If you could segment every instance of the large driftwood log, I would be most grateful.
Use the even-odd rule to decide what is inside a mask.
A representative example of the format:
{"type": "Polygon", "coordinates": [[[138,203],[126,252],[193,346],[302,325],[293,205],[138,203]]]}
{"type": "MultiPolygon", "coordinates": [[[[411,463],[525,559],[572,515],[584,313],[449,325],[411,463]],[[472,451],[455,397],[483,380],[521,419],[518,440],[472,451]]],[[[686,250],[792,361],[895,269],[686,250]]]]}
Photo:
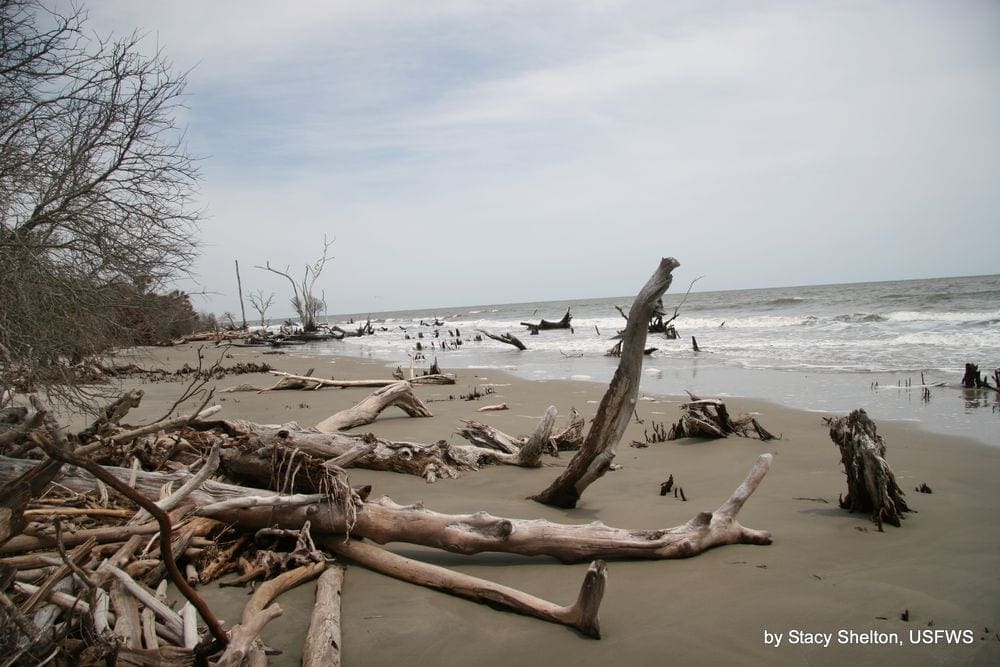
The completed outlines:
{"type": "Polygon", "coordinates": [[[608,471],[616,453],[616,447],[624,432],[632,415],[638,394],[648,321],[656,306],[656,302],[669,287],[672,281],[672,271],[680,265],[674,258],[663,258],[654,273],[640,291],[631,306],[628,323],[622,338],[622,353],[618,368],[600,404],[584,443],[562,474],[547,488],[531,498],[541,503],[567,508],[575,507],[584,490],[608,471]]]}
{"type": "Polygon", "coordinates": [[[378,389],[353,407],[335,414],[316,425],[317,430],[327,433],[345,430],[373,422],[382,411],[392,406],[398,407],[412,417],[429,417],[434,416],[429,409],[413,392],[411,385],[406,381],[396,381],[394,383],[378,389]]]}
{"type": "Polygon", "coordinates": [[[605,589],[607,576],[606,567],[603,561],[594,561],[588,570],[576,602],[571,605],[561,606],[518,590],[476,577],[404,557],[364,542],[331,537],[322,541],[326,548],[369,568],[392,577],[468,599],[575,628],[584,635],[600,639],[600,629],[598,613],[605,589]]]}
{"type": "MultiPolygon", "coordinates": [[[[330,565],[318,579],[316,590],[316,600],[309,628],[302,650],[302,667],[338,667],[341,663],[341,599],[345,569],[338,565],[330,565]]],[[[342,538],[337,537],[332,540],[342,544],[342,538]]]]}
{"type": "Polygon", "coordinates": [[[561,319],[557,321],[549,321],[542,318],[539,323],[520,322],[521,325],[527,327],[532,335],[537,335],[540,330],[567,329],[571,328],[571,321],[572,317],[570,313],[570,308],[567,308],[567,311],[561,319]]]}
{"type": "MultiPolygon", "coordinates": [[[[374,380],[338,380],[321,378],[310,375],[298,375],[272,370],[268,373],[279,376],[280,380],[274,385],[261,391],[270,391],[286,389],[309,389],[313,390],[325,387],[349,388],[364,387],[384,387],[398,383],[400,379],[374,380]]],[[[456,380],[453,375],[438,373],[434,373],[411,377],[405,381],[414,384],[455,384],[456,380]]]]}
{"type": "Polygon", "coordinates": [[[903,498],[904,493],[897,484],[893,473],[885,459],[886,448],[883,438],[876,433],[876,426],[863,409],[857,409],[846,417],[829,420],[830,437],[839,447],[848,485],[847,495],[840,498],[840,506],[850,511],[867,513],[880,528],[884,521],[898,527],[903,513],[911,511],[903,498]]]}
{"type": "MultiPolygon", "coordinates": [[[[739,510],[767,474],[772,456],[762,453],[744,481],[722,505],[712,513],[702,512],[685,524],[672,528],[645,530],[614,529],[598,522],[582,525],[557,524],[548,521],[502,518],[483,513],[460,515],[441,514],[416,506],[400,506],[385,497],[377,502],[363,502],[356,496],[331,500],[331,494],[284,497],[269,491],[207,481],[189,496],[200,515],[250,529],[278,526],[298,530],[309,520],[313,535],[342,534],[368,538],[380,543],[405,542],[466,554],[491,551],[527,555],[547,555],[565,562],[618,558],[661,559],[693,556],[715,546],[740,543],[770,544],[770,532],[745,528],[735,519],[739,510]]],[[[187,476],[177,473],[137,473],[135,489],[144,495],[156,498],[162,485],[171,479],[182,480],[187,476]]],[[[95,485],[93,478],[72,467],[62,473],[58,483],[78,492],[94,491],[95,485]]],[[[0,481],[24,466],[16,460],[0,456],[0,481]]],[[[121,479],[128,479],[132,470],[110,467],[105,470],[121,479]]]]}

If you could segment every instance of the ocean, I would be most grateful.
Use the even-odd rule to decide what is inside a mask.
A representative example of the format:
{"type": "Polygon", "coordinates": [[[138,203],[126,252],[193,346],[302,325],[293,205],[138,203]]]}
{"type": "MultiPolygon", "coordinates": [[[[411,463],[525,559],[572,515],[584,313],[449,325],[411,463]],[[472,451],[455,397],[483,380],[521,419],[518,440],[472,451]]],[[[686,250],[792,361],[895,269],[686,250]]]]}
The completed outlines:
{"type": "MultiPolygon", "coordinates": [[[[641,392],[648,394],[683,395],[686,390],[703,397],[746,397],[763,399],[794,408],[842,414],[862,406],[874,418],[912,421],[931,431],[966,436],[1000,447],[1000,393],[984,390],[966,390],[959,387],[966,361],[989,373],[1000,365],[1000,275],[691,293],[685,297],[686,285],[674,284],[663,298],[668,317],[678,310],[674,323],[680,338],[670,341],[661,334],[649,334],[646,346],[658,348],[645,360],[641,392]],[[701,351],[692,351],[692,335],[701,351]]],[[[618,361],[605,355],[625,321],[615,307],[628,311],[632,297],[607,298],[435,308],[370,314],[376,335],[310,345],[301,351],[311,355],[346,354],[383,360],[388,366],[405,365],[420,343],[426,365],[436,357],[443,368],[500,369],[527,378],[608,382],[618,361]],[[557,321],[570,309],[573,329],[544,330],[532,336],[520,322],[557,321]],[[526,352],[489,339],[474,340],[478,330],[515,334],[527,347],[526,352]]],[[[369,313],[334,315],[327,320],[348,329],[368,319],[369,313]]]]}

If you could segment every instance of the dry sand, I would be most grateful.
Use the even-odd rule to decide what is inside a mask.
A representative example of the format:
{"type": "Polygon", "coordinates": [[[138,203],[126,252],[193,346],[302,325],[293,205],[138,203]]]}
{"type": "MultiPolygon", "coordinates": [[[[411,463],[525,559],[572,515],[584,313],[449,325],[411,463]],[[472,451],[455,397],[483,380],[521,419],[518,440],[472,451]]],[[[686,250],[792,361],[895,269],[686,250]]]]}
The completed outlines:
{"type": "MultiPolygon", "coordinates": [[[[653,421],[671,422],[677,418],[679,397],[645,397],[618,451],[621,466],[588,488],[577,510],[557,510],[524,499],[548,485],[570,458],[567,453],[536,470],[499,466],[431,484],[412,476],[351,469],[352,484],[373,484],[375,493],[403,503],[422,501],[432,510],[463,513],[482,510],[501,516],[581,523],[597,520],[623,528],[654,528],[681,525],[701,510],[714,510],[741,481],[760,452],[774,452],[773,469],[739,515],[742,524],[774,533],[772,546],[724,546],[686,560],[610,562],[607,592],[601,610],[602,640],[587,639],[561,626],[501,611],[384,577],[356,566],[348,567],[343,600],[344,665],[555,665],[748,664],[1000,664],[1000,531],[996,528],[1000,506],[1000,447],[925,433],[903,423],[878,423],[887,444],[887,458],[915,511],[898,527],[879,532],[865,516],[847,514],[836,505],[846,486],[837,451],[817,413],[795,411],[764,402],[729,399],[730,413],[757,412],[764,426],[784,437],[767,443],[746,439],[657,443],[642,449],[629,447],[653,421]],[[792,643],[794,632],[831,634],[828,647],[792,643]],[[884,632],[890,644],[841,643],[852,632],[860,634],[884,632]],[[657,492],[669,473],[684,490],[687,502],[657,492]],[[970,631],[956,637],[930,635],[927,643],[913,643],[922,630],[970,631]],[[765,634],[782,634],[780,647],[766,644],[765,634]],[[913,491],[926,482],[933,494],[913,491]]],[[[454,433],[462,419],[478,419],[513,434],[528,434],[551,403],[563,418],[573,406],[589,419],[605,387],[595,383],[523,380],[492,371],[459,371],[458,385],[416,388],[436,416],[417,420],[391,408],[377,422],[357,430],[413,441],[460,440],[454,433]],[[494,393],[471,403],[457,397],[476,387],[494,393]],[[506,401],[509,411],[477,413],[479,406],[506,401]]],[[[574,600],[587,565],[561,565],[552,559],[490,554],[468,557],[394,543],[399,553],[503,583],[564,605],[574,600]]],[[[365,397],[369,389],[325,389],[315,392],[219,393],[224,416],[274,423],[293,421],[309,426],[365,397]]],[[[389,370],[380,362],[338,357],[310,359],[232,347],[223,362],[264,361],[281,370],[300,374],[315,365],[316,375],[341,379],[388,378],[389,370]]],[[[278,599],[285,613],[265,630],[265,641],[284,652],[272,664],[296,664],[312,605],[313,586],[304,586],[278,599]]],[[[180,392],[177,383],[135,383],[147,392],[141,408],[128,416],[133,423],[160,415],[180,392]]],[[[246,599],[245,592],[206,586],[202,591],[222,617],[235,624],[246,599]]],[[[147,351],[143,366],[179,367],[195,358],[194,345],[147,351]]],[[[272,376],[243,374],[218,381],[219,388],[245,383],[270,385],[272,376]]]]}

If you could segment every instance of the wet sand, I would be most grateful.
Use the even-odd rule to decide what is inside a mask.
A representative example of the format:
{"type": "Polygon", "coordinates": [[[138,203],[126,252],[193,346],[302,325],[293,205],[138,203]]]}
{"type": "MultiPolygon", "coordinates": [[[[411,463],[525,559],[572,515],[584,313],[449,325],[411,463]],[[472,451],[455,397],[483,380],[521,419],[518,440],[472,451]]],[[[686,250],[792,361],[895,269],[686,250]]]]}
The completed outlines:
{"type": "MultiPolygon", "coordinates": [[[[887,459],[914,510],[900,527],[879,532],[866,516],[848,514],[837,507],[838,495],[847,489],[838,454],[818,413],[792,410],[761,401],[727,399],[730,413],[752,412],[782,440],[763,443],[752,439],[686,440],[630,447],[653,422],[674,422],[682,397],[644,396],[620,446],[616,462],[623,466],[590,486],[576,510],[557,510],[524,499],[547,486],[571,457],[568,452],[537,470],[498,466],[431,484],[413,476],[351,469],[352,484],[373,484],[373,496],[388,495],[401,504],[423,501],[428,508],[444,512],[486,511],[499,516],[582,523],[598,520],[622,528],[663,528],[682,524],[701,511],[716,509],[740,483],[760,452],[774,452],[772,470],[738,516],[745,526],[772,531],[774,544],[723,546],[686,560],[610,561],[608,587],[600,613],[603,640],[586,639],[568,628],[466,601],[349,566],[343,598],[343,660],[345,665],[555,665],[746,664],[766,661],[778,664],[1000,664],[1000,531],[996,530],[1000,507],[1000,447],[923,432],[900,422],[877,422],[887,445],[887,459]],[[684,490],[688,502],[658,492],[669,473],[684,490]],[[804,639],[827,641],[804,633],[830,635],[829,646],[803,644],[804,639]],[[932,495],[914,492],[922,482],[932,487],[932,495]],[[781,634],[780,646],[768,645],[765,638],[781,634]]],[[[418,386],[416,390],[436,416],[417,420],[390,408],[377,422],[355,430],[415,442],[461,441],[454,433],[464,419],[477,419],[514,435],[530,433],[549,404],[558,407],[560,427],[571,407],[592,418],[605,387],[597,383],[521,380],[497,371],[462,371],[455,386],[418,386]],[[476,388],[493,392],[474,402],[458,398],[476,388]],[[504,401],[508,411],[477,413],[477,408],[504,401]]],[[[574,600],[587,565],[562,565],[549,558],[491,554],[466,557],[404,544],[392,544],[396,552],[515,587],[564,605],[574,600]]],[[[217,394],[222,417],[310,425],[357,402],[372,390],[360,389],[217,394]]],[[[264,355],[260,349],[230,348],[223,364],[263,360],[280,370],[343,379],[389,378],[391,371],[380,362],[340,357],[311,359],[289,355],[264,355]]],[[[264,640],[282,652],[271,664],[296,665],[314,599],[311,584],[280,597],[284,614],[267,627],[264,640]]],[[[127,417],[132,424],[161,415],[180,393],[181,383],[134,383],[146,392],[142,406],[127,417]]],[[[237,623],[247,592],[206,586],[202,592],[224,620],[237,623]]],[[[194,361],[195,345],[144,351],[141,366],[175,368],[194,361]]],[[[245,383],[270,386],[273,375],[240,375],[217,381],[219,389],[245,383]]],[[[206,347],[206,358],[213,362],[220,352],[206,347]]]]}

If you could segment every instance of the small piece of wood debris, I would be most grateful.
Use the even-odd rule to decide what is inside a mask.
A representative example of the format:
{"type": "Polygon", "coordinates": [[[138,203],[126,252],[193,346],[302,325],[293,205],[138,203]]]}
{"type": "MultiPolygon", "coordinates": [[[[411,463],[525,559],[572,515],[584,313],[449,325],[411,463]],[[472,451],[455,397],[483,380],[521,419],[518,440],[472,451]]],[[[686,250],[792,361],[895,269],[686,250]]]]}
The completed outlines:
{"type": "Polygon", "coordinates": [[[478,409],[477,412],[500,411],[507,410],[509,409],[506,403],[497,404],[484,406],[478,409]]]}
{"type": "Polygon", "coordinates": [[[672,474],[670,474],[667,480],[660,485],[660,495],[664,496],[671,491],[674,483],[674,479],[672,474]]]}

